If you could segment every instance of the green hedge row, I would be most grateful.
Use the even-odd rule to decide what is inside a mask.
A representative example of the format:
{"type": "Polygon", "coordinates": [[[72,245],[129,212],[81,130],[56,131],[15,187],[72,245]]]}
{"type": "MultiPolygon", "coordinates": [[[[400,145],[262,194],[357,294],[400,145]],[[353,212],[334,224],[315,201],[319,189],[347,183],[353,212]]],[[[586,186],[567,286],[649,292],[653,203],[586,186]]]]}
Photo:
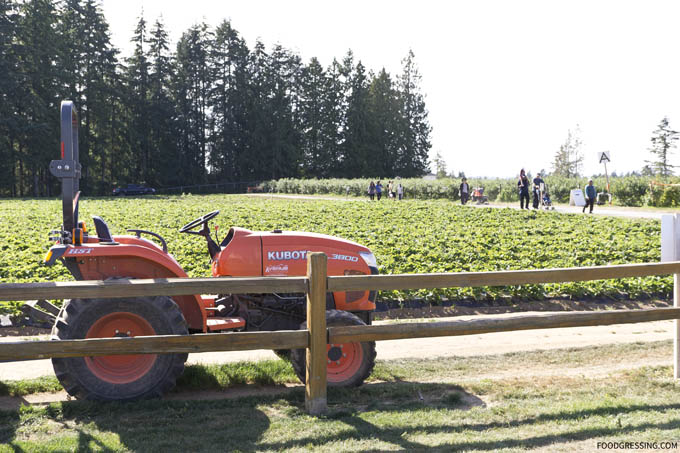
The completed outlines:
{"type": "MultiPolygon", "coordinates": [[[[610,188],[613,195],[613,204],[622,206],[680,207],[680,187],[672,187],[650,186],[650,182],[657,179],[650,177],[627,176],[610,178],[610,188]]],[[[322,194],[366,196],[371,179],[283,179],[264,182],[261,187],[264,192],[299,194],[322,194]]],[[[405,188],[405,198],[430,199],[459,199],[459,190],[460,180],[449,178],[430,180],[412,178],[399,180],[405,188]]],[[[492,201],[510,202],[518,200],[517,179],[469,178],[470,187],[484,187],[486,196],[492,201]]],[[[576,188],[583,188],[587,183],[588,178],[569,178],[548,176],[544,178],[548,187],[551,198],[554,202],[568,203],[570,190],[576,188]]],[[[606,183],[605,177],[595,177],[594,183],[599,193],[605,191],[606,183]]],[[[672,178],[669,183],[680,183],[680,178],[672,178]]],[[[388,180],[380,180],[387,191],[388,180]]]]}

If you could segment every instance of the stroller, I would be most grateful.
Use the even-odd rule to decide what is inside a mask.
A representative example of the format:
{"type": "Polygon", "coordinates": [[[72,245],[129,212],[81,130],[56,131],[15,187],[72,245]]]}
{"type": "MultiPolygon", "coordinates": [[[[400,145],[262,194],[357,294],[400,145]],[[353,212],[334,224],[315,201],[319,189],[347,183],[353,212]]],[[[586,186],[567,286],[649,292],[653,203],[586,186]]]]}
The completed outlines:
{"type": "Polygon", "coordinates": [[[471,197],[472,201],[479,205],[480,204],[489,204],[489,202],[488,197],[484,195],[484,187],[478,187],[474,189],[473,189],[471,197]]]}
{"type": "Polygon", "coordinates": [[[543,183],[539,189],[540,193],[540,197],[541,203],[542,208],[546,210],[553,210],[555,209],[553,205],[552,204],[549,194],[548,187],[547,185],[543,183]]]}

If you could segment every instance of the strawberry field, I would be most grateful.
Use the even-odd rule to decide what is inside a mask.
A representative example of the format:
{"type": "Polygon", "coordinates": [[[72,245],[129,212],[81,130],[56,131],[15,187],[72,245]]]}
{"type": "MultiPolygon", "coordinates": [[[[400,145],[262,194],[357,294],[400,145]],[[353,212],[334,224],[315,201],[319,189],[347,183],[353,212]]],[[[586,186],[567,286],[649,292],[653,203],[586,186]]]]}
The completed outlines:
{"type": "MultiPolygon", "coordinates": [[[[126,228],[140,228],[154,231],[166,238],[169,250],[192,277],[210,276],[205,240],[178,233],[180,226],[216,208],[222,212],[211,225],[219,225],[219,238],[223,237],[231,225],[257,230],[303,230],[335,235],[364,244],[374,251],[382,274],[475,271],[585,266],[659,261],[660,255],[659,242],[660,226],[659,221],[561,214],[553,212],[525,212],[509,209],[476,209],[441,200],[369,203],[365,201],[335,201],[253,198],[244,196],[210,195],[115,199],[84,199],[81,205],[81,218],[91,226],[91,215],[100,215],[107,221],[113,234],[125,234],[126,228]]],[[[59,200],[0,200],[0,282],[24,282],[72,279],[63,266],[43,267],[41,262],[50,245],[47,234],[61,223],[59,200]]],[[[418,297],[434,302],[442,299],[513,300],[541,299],[549,297],[615,297],[666,296],[672,292],[672,277],[666,276],[558,284],[382,292],[378,298],[385,300],[400,300],[418,297]]],[[[2,303],[6,309],[14,304],[2,303]]]]}

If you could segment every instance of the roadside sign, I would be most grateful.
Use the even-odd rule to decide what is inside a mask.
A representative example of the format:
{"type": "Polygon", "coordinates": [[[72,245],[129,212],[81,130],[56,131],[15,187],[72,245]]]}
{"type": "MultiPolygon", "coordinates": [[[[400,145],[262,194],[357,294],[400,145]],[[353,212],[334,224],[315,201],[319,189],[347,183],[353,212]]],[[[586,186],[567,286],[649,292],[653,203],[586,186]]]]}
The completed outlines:
{"type": "Polygon", "coordinates": [[[572,206],[577,206],[582,207],[586,205],[585,198],[585,197],[582,190],[580,189],[572,189],[570,192],[570,196],[569,205],[572,206]]]}
{"type": "Polygon", "coordinates": [[[598,152],[599,163],[605,164],[604,165],[606,180],[606,193],[609,194],[609,204],[611,205],[612,200],[611,196],[609,180],[607,168],[607,162],[611,162],[610,153],[609,151],[605,151],[601,152],[598,152]]]}

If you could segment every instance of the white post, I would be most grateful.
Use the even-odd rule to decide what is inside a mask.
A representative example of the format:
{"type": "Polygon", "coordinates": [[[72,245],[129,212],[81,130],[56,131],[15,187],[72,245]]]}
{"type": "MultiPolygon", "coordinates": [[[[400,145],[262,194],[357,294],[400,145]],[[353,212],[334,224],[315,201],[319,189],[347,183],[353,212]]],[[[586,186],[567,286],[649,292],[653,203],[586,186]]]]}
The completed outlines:
{"type": "MultiPolygon", "coordinates": [[[[680,261],[680,215],[676,214],[670,214],[668,215],[662,215],[661,224],[661,261],[680,261]]],[[[674,377],[680,380],[680,320],[676,320],[674,329],[675,333],[674,340],[674,377]]],[[[674,288],[673,292],[674,302],[674,307],[680,307],[680,274],[675,273],[674,276],[674,288]]]]}

